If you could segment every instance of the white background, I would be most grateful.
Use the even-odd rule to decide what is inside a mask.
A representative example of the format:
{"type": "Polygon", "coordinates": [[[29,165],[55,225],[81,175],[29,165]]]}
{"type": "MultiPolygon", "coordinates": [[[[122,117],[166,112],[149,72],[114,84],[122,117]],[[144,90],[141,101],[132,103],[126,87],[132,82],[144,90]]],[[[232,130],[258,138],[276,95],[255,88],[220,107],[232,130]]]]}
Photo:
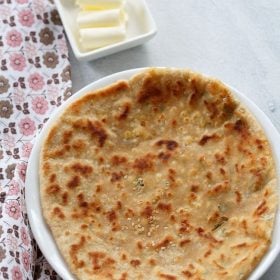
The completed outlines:
{"type": "MultiPolygon", "coordinates": [[[[280,132],[280,0],[275,0],[147,0],[149,6],[157,24],[158,33],[154,39],[144,45],[91,62],[78,62],[70,51],[70,61],[72,65],[73,93],[89,83],[107,75],[127,69],[150,66],[162,66],[185,67],[219,78],[242,92],[257,104],[270,118],[280,132]]],[[[280,280],[280,256],[274,264],[261,280],[280,280]]]]}

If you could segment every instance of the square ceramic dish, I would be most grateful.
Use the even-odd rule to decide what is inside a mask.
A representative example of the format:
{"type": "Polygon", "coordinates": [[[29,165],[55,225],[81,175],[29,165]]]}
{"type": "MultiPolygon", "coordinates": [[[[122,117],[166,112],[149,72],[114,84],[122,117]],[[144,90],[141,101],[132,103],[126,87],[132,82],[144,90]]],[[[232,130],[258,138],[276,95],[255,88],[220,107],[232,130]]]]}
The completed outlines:
{"type": "MultiPolygon", "coordinates": [[[[41,207],[40,196],[39,171],[39,159],[43,140],[47,135],[49,130],[66,108],[74,101],[86,94],[109,85],[119,80],[126,80],[140,72],[146,68],[129,70],[111,75],[103,78],[88,85],[73,95],[63,104],[59,107],[46,124],[38,137],[34,146],[29,161],[26,176],[26,189],[25,194],[27,211],[30,225],[34,236],[42,252],[48,261],[59,275],[65,280],[75,280],[75,278],[71,273],[57,247],[55,241],[49,228],[44,219],[41,207]]],[[[267,116],[250,100],[243,94],[227,85],[236,98],[251,112],[262,127],[271,145],[272,150],[276,166],[278,195],[280,191],[280,135],[267,116]]],[[[259,280],[276,258],[280,250],[280,244],[279,240],[280,230],[280,210],[278,206],[276,214],[273,232],[270,245],[266,253],[259,264],[255,268],[247,280],[259,280]]]]}
{"type": "Polygon", "coordinates": [[[74,0],[54,0],[62,21],[70,44],[74,54],[78,60],[92,60],[118,52],[144,43],[154,37],[157,31],[155,22],[145,1],[146,0],[126,0],[125,7],[128,17],[126,28],[127,28],[127,35],[125,40],[108,46],[88,51],[83,49],[79,41],[79,32],[76,20],[79,10],[78,6],[76,6],[74,0]]]}

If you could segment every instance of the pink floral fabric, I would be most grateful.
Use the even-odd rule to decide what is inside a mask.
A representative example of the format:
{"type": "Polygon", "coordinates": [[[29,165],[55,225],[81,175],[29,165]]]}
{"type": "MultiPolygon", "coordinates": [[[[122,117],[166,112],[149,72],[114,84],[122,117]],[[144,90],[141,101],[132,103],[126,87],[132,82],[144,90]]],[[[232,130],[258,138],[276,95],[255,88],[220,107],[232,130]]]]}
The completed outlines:
{"type": "Polygon", "coordinates": [[[52,1],[44,0],[0,0],[0,279],[24,280],[29,279],[58,279],[58,277],[48,264],[37,247],[29,227],[24,198],[25,187],[25,179],[28,160],[36,137],[49,117],[56,108],[71,95],[71,72],[68,57],[68,51],[59,16],[52,1]]]}

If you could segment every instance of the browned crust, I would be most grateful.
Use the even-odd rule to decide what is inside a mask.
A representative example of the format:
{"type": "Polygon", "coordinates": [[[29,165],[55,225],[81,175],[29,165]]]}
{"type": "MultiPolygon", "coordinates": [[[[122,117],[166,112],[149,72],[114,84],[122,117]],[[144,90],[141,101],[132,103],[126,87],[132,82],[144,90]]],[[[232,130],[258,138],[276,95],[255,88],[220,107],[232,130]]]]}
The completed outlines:
{"type": "Polygon", "coordinates": [[[164,69],[150,69],[134,77],[129,81],[121,81],[103,89],[87,94],[75,101],[66,109],[57,122],[50,130],[43,144],[40,166],[41,197],[44,216],[71,271],[80,279],[91,279],[93,273],[97,279],[205,279],[204,272],[206,268],[211,279],[245,279],[259,262],[269,246],[276,204],[275,172],[269,144],[262,131],[252,116],[235,99],[228,88],[220,82],[186,70],[164,69]]]}

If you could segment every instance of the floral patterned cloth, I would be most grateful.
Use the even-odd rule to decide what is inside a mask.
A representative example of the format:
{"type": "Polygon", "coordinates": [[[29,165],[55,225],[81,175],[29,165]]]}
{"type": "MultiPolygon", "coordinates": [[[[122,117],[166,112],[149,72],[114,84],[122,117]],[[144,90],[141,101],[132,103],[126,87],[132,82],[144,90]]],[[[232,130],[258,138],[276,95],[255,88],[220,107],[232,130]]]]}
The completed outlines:
{"type": "Polygon", "coordinates": [[[52,0],[0,0],[0,279],[10,279],[14,280],[29,279],[57,279],[56,274],[50,267],[38,249],[29,227],[24,199],[25,183],[25,174],[28,160],[35,138],[50,115],[61,103],[71,95],[70,65],[68,59],[68,51],[59,16],[52,0]]]}

